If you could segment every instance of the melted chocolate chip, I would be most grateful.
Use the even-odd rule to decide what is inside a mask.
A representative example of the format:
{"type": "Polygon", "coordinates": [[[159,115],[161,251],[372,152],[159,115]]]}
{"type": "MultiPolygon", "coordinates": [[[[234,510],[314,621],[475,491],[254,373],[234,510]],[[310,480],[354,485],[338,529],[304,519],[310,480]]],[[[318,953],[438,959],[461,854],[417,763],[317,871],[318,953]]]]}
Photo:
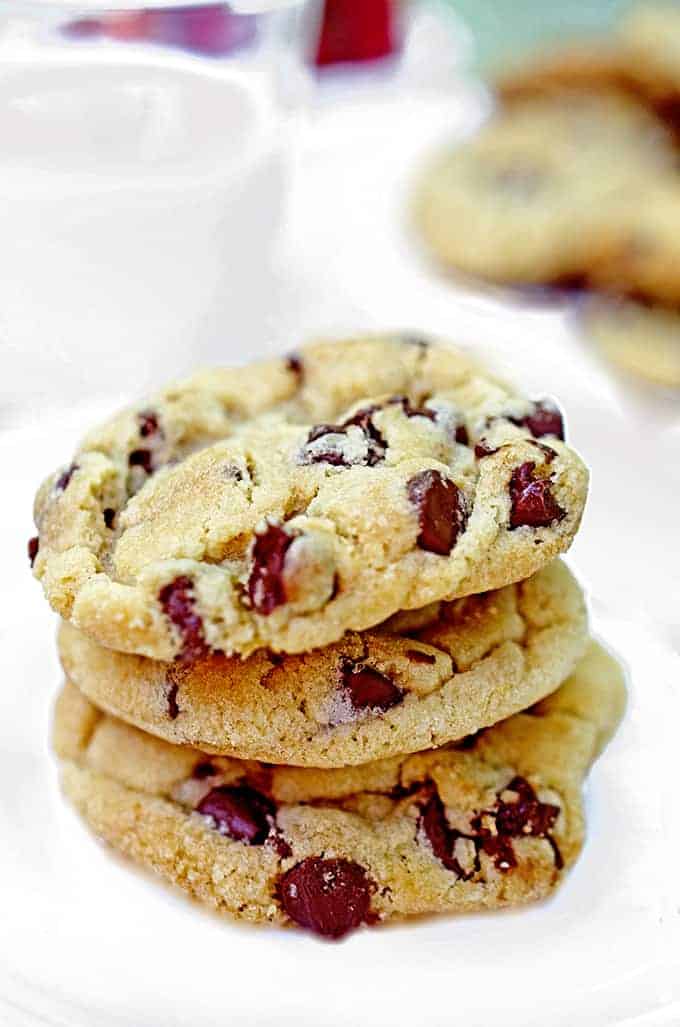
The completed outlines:
{"type": "Polygon", "coordinates": [[[455,441],[462,445],[469,446],[469,435],[466,426],[462,424],[458,424],[455,430],[455,441]]]}
{"type": "Polygon", "coordinates": [[[345,859],[326,859],[310,857],[297,864],[282,877],[279,883],[279,899],[286,914],[299,925],[325,937],[340,938],[369,919],[371,895],[375,888],[363,867],[345,859]]]}
{"type": "Polygon", "coordinates": [[[177,702],[178,687],[179,687],[177,683],[172,683],[167,691],[166,698],[168,710],[168,715],[171,720],[175,720],[181,712],[177,702]]]}
{"type": "Polygon", "coordinates": [[[515,867],[517,862],[511,839],[529,836],[546,838],[551,842],[558,870],[564,864],[556,844],[549,834],[559,815],[559,807],[541,802],[530,784],[523,777],[515,776],[503,791],[515,792],[517,799],[511,802],[502,799],[500,793],[493,809],[483,811],[472,820],[472,828],[478,833],[479,845],[494,862],[497,868],[504,872],[515,867]],[[494,819],[496,834],[484,825],[484,817],[494,819]]]}
{"type": "Polygon", "coordinates": [[[153,411],[147,410],[138,413],[139,429],[140,437],[147,438],[155,435],[159,428],[159,423],[157,414],[153,411]]]}
{"type": "Polygon", "coordinates": [[[105,508],[103,511],[103,517],[106,528],[111,529],[113,526],[115,519],[116,513],[115,509],[111,508],[105,508]]]}
{"type": "Polygon", "coordinates": [[[39,537],[36,536],[29,539],[27,546],[28,557],[30,562],[30,566],[33,567],[34,563],[39,551],[39,537]]]}
{"type": "Polygon", "coordinates": [[[535,403],[531,412],[522,418],[508,418],[516,425],[526,427],[536,439],[547,435],[551,435],[563,440],[565,436],[563,418],[559,409],[548,401],[543,400],[535,403]]]}
{"type": "Polygon", "coordinates": [[[283,573],[286,553],[294,538],[287,533],[278,524],[269,523],[264,532],[255,535],[252,551],[252,566],[246,588],[252,607],[257,613],[267,616],[287,600],[283,578],[283,573]]]}
{"type": "Polygon", "coordinates": [[[201,619],[194,609],[195,603],[193,582],[187,576],[180,576],[162,588],[157,596],[165,614],[182,635],[183,645],[179,658],[186,662],[191,662],[205,656],[209,651],[205,641],[201,619]]]}
{"type": "Polygon", "coordinates": [[[419,825],[430,843],[434,854],[446,868],[456,874],[461,879],[467,880],[471,875],[462,868],[455,855],[455,843],[457,839],[467,837],[449,826],[444,806],[438,794],[434,791],[421,811],[419,825]]]}
{"type": "Polygon", "coordinates": [[[192,775],[196,780],[204,780],[217,774],[217,769],[214,764],[208,761],[201,761],[194,767],[192,775]]]}
{"type": "Polygon", "coordinates": [[[497,452],[499,447],[491,447],[486,439],[480,438],[475,445],[474,452],[476,459],[482,459],[497,452]]]}
{"type": "Polygon", "coordinates": [[[141,448],[131,451],[128,458],[129,467],[140,466],[147,474],[151,474],[153,469],[152,462],[152,454],[150,450],[141,448]]]}
{"type": "Polygon", "coordinates": [[[411,649],[406,651],[405,655],[411,662],[419,664],[434,665],[436,662],[436,656],[433,654],[425,652],[421,650],[411,649]]]}
{"type": "Polygon", "coordinates": [[[407,486],[409,500],[418,510],[420,529],[417,543],[420,548],[441,555],[448,555],[455,545],[459,537],[465,530],[468,514],[464,495],[453,482],[444,478],[438,470],[430,470],[419,473],[410,479],[407,486]]]}
{"type": "Polygon", "coordinates": [[[358,663],[346,658],[341,665],[341,678],[342,686],[356,710],[373,709],[385,711],[401,702],[403,698],[403,693],[390,679],[373,668],[358,663]]]}
{"type": "Polygon", "coordinates": [[[64,492],[68,486],[74,473],[79,469],[79,465],[77,463],[73,463],[61,473],[55,484],[56,491],[60,492],[64,492]]]}
{"type": "Polygon", "coordinates": [[[242,841],[250,845],[262,845],[267,838],[270,832],[276,812],[276,807],[267,797],[246,785],[237,786],[220,786],[213,789],[203,798],[196,808],[199,813],[211,816],[220,832],[237,841],[242,841]]]}
{"type": "Polygon", "coordinates": [[[525,462],[513,471],[510,480],[509,488],[511,503],[510,528],[514,529],[521,526],[546,527],[564,518],[567,514],[559,505],[552,494],[550,479],[538,478],[535,474],[535,462],[525,462]]]}

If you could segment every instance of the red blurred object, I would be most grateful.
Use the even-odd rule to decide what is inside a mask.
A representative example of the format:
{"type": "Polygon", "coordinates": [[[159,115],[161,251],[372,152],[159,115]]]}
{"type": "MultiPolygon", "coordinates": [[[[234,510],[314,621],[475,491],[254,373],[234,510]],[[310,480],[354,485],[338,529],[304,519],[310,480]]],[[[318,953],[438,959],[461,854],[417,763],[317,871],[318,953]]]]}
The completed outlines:
{"type": "Polygon", "coordinates": [[[398,28],[398,3],[394,0],[325,0],[320,33],[314,60],[317,68],[339,63],[371,61],[389,56],[400,48],[400,34],[398,28]]]}

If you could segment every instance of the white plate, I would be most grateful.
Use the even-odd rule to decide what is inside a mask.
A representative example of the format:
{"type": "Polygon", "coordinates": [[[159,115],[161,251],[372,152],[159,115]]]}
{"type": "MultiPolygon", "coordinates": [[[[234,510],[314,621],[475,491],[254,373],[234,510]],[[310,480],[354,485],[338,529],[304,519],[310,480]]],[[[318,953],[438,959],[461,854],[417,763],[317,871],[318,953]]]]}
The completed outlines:
{"type": "MultiPolygon", "coordinates": [[[[574,337],[563,314],[545,307],[518,307],[435,277],[409,245],[402,218],[405,189],[417,154],[448,126],[472,125],[475,109],[395,91],[355,110],[351,99],[321,117],[303,157],[296,208],[277,286],[256,316],[263,350],[288,348],[305,334],[391,326],[439,332],[469,343],[538,392],[557,393],[568,408],[571,436],[593,468],[593,493],[571,561],[592,592],[594,629],[625,661],[630,673],[630,702],[622,729],[591,774],[587,794],[589,833],[584,854],[554,900],[523,912],[441,919],[358,933],[336,946],[293,932],[239,927],[210,915],[102,850],[58,796],[55,767],[46,745],[51,702],[60,680],[53,648],[53,620],[29,575],[25,553],[33,491],[42,474],[67,458],[79,433],[105,411],[82,408],[48,416],[38,409],[27,412],[24,425],[0,435],[3,547],[0,627],[3,679],[0,697],[0,1023],[15,1027],[55,1024],[71,1027],[202,1027],[215,1024],[376,1025],[548,1027],[680,1024],[680,844],[677,727],[680,723],[680,561],[678,529],[680,427],[677,404],[613,378],[574,337]]],[[[218,355],[223,362],[244,357],[234,339],[218,355]]]]}

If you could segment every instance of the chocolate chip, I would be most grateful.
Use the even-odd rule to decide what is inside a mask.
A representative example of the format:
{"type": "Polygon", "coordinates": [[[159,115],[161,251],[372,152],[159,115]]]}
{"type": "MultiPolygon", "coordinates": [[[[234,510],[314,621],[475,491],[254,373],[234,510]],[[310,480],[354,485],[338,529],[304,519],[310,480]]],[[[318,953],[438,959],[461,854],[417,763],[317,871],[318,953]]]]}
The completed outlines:
{"type": "Polygon", "coordinates": [[[460,444],[467,446],[469,445],[469,435],[466,426],[461,424],[456,427],[455,432],[455,441],[460,444]]]}
{"type": "Polygon", "coordinates": [[[348,659],[344,659],[341,666],[341,683],[354,708],[359,710],[368,709],[376,709],[385,711],[401,702],[403,698],[403,693],[389,678],[372,668],[348,659]]]}
{"type": "Polygon", "coordinates": [[[150,450],[143,448],[142,448],[131,451],[128,458],[129,467],[139,466],[148,474],[152,474],[152,455],[150,450]]]}
{"type": "Polygon", "coordinates": [[[425,652],[421,650],[411,649],[406,651],[405,655],[411,662],[419,664],[434,665],[436,662],[436,656],[433,654],[425,652]]]}
{"type": "Polygon", "coordinates": [[[369,919],[371,895],[375,888],[363,867],[356,863],[345,859],[324,859],[317,857],[310,857],[297,864],[282,877],[279,883],[279,899],[286,914],[299,925],[325,937],[340,938],[369,919]]]}
{"type": "Polygon", "coordinates": [[[446,868],[456,874],[461,879],[467,880],[471,875],[462,868],[455,855],[455,844],[457,839],[467,837],[449,825],[444,806],[436,790],[431,795],[422,809],[419,821],[419,826],[427,838],[432,848],[434,854],[446,868]]]}
{"type": "Polygon", "coordinates": [[[407,396],[392,397],[389,401],[389,404],[400,405],[406,417],[411,418],[419,416],[424,417],[432,421],[436,421],[437,417],[437,413],[434,409],[423,407],[416,407],[412,406],[407,396]]]}
{"type": "Polygon", "coordinates": [[[563,418],[559,409],[553,404],[545,399],[533,404],[532,412],[521,418],[508,418],[516,425],[526,427],[536,439],[547,435],[551,435],[563,440],[565,436],[563,418]]]}
{"type": "Polygon", "coordinates": [[[302,359],[297,353],[291,353],[285,358],[286,364],[286,369],[292,373],[300,380],[302,380],[304,376],[304,367],[302,359]]]}
{"type": "Polygon", "coordinates": [[[262,845],[267,838],[270,832],[276,812],[276,806],[265,796],[246,785],[237,786],[220,786],[213,789],[203,798],[196,808],[199,813],[211,816],[220,832],[237,841],[242,841],[250,845],[262,845]]]}
{"type": "Polygon", "coordinates": [[[79,469],[79,465],[76,463],[72,463],[69,467],[62,472],[55,484],[56,491],[61,492],[65,491],[69,484],[74,473],[79,469]]]}
{"type": "Polygon", "coordinates": [[[113,526],[115,519],[116,511],[112,508],[105,508],[103,511],[103,515],[104,521],[106,528],[111,529],[113,526]]]}
{"type": "Polygon", "coordinates": [[[178,687],[178,683],[173,683],[169,688],[166,695],[166,698],[168,710],[168,715],[171,720],[175,720],[179,716],[180,710],[177,701],[178,687]]]}
{"type": "Polygon", "coordinates": [[[464,495],[453,482],[444,478],[438,470],[426,470],[411,478],[407,484],[408,498],[418,510],[420,529],[417,543],[420,548],[441,555],[448,555],[465,529],[468,517],[466,501],[464,495]]]}
{"type": "Polygon", "coordinates": [[[252,565],[246,588],[252,607],[257,613],[266,616],[270,614],[278,607],[286,602],[286,596],[283,575],[286,553],[294,538],[283,530],[281,526],[269,522],[264,531],[255,535],[252,551],[252,565]]]}
{"type": "Polygon", "coordinates": [[[159,423],[157,414],[153,411],[147,410],[138,413],[137,417],[139,422],[139,433],[141,437],[146,438],[155,435],[159,428],[159,423]]]}
{"type": "Polygon", "coordinates": [[[486,439],[480,438],[475,445],[474,452],[476,459],[482,459],[497,452],[499,447],[491,447],[486,439]]]}
{"type": "Polygon", "coordinates": [[[180,576],[162,588],[158,594],[158,598],[165,614],[179,631],[182,636],[183,644],[180,659],[186,662],[192,662],[206,655],[209,650],[204,637],[201,618],[195,611],[194,585],[191,579],[185,576],[180,576]]]}
{"type": "Polygon", "coordinates": [[[545,837],[554,825],[560,811],[558,806],[541,802],[530,784],[524,778],[517,776],[508,784],[506,790],[517,794],[517,801],[508,802],[499,800],[496,815],[496,826],[499,833],[514,836],[528,835],[540,837],[545,837]]]}
{"type": "Polygon", "coordinates": [[[27,546],[28,557],[30,562],[30,566],[33,567],[34,563],[39,551],[39,537],[36,536],[29,539],[27,546]]]}
{"type": "Polygon", "coordinates": [[[208,761],[201,761],[194,767],[192,775],[196,780],[205,780],[205,779],[216,775],[218,771],[214,764],[208,761]]]}
{"type": "Polygon", "coordinates": [[[559,505],[552,494],[550,480],[536,477],[534,462],[525,462],[513,471],[510,479],[509,488],[511,503],[510,528],[514,529],[521,526],[546,527],[564,518],[567,514],[559,505]]]}
{"type": "Polygon", "coordinates": [[[494,862],[497,868],[504,872],[515,867],[517,862],[511,839],[529,836],[546,838],[551,844],[558,869],[562,867],[563,861],[557,845],[549,834],[559,815],[559,806],[540,802],[530,784],[522,777],[516,775],[498,796],[494,808],[483,811],[472,820],[471,826],[477,833],[480,847],[494,862]],[[518,798],[510,803],[500,797],[506,791],[515,792],[518,798]],[[495,833],[484,825],[485,818],[491,818],[495,825],[495,833]]]}

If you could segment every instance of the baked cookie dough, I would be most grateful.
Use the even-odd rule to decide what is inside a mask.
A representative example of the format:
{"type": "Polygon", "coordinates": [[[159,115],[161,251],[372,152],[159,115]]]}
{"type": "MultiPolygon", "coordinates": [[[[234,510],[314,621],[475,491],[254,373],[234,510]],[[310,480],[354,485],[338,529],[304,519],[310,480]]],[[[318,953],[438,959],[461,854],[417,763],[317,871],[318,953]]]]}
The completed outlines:
{"type": "Polygon", "coordinates": [[[231,760],[160,741],[99,711],[68,683],[57,702],[53,741],[61,763],[63,790],[96,834],[124,854],[218,910],[246,920],[293,924],[334,939],[359,926],[416,914],[494,909],[540,900],[551,893],[579,854],[585,831],[581,792],[583,777],[621,718],[625,693],[620,666],[594,643],[568,682],[542,703],[454,746],[339,770],[302,769],[231,760]]]}

